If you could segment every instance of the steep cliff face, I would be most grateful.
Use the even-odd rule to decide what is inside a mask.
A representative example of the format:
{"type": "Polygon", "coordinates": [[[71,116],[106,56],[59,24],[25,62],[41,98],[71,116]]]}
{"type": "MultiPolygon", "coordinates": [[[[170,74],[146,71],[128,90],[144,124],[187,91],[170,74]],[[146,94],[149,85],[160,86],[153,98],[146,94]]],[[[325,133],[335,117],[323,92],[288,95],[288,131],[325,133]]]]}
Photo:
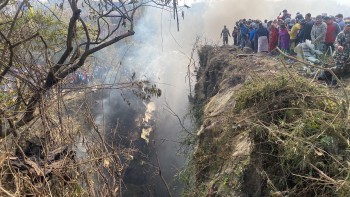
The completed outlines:
{"type": "Polygon", "coordinates": [[[274,71],[277,64],[276,60],[271,59],[261,56],[250,54],[238,54],[235,48],[216,48],[209,46],[205,46],[199,52],[200,62],[200,66],[197,77],[197,83],[195,87],[196,95],[195,99],[197,107],[203,109],[202,120],[202,124],[197,134],[198,138],[198,145],[194,153],[197,194],[194,195],[213,195],[218,192],[223,196],[238,196],[244,193],[248,195],[255,194],[262,197],[265,193],[262,188],[262,179],[256,171],[260,168],[259,163],[252,159],[252,143],[248,131],[244,131],[244,128],[240,128],[240,124],[235,124],[232,118],[235,104],[234,96],[241,87],[244,82],[254,76],[267,77],[273,76],[276,72],[274,71]],[[243,187],[242,182],[247,188],[243,187]]]}
{"type": "Polygon", "coordinates": [[[295,196],[313,196],[317,195],[338,196],[349,193],[344,191],[348,190],[347,171],[342,166],[347,166],[348,156],[347,150],[349,146],[347,141],[348,131],[346,100],[332,95],[327,88],[308,79],[296,75],[297,70],[284,65],[277,59],[265,55],[249,54],[231,47],[220,47],[204,46],[199,50],[200,67],[197,73],[197,82],[195,89],[194,105],[197,110],[197,119],[200,125],[197,134],[197,143],[193,154],[194,184],[188,196],[282,196],[286,195],[295,196]],[[343,181],[344,185],[336,185],[336,181],[343,181]]]}

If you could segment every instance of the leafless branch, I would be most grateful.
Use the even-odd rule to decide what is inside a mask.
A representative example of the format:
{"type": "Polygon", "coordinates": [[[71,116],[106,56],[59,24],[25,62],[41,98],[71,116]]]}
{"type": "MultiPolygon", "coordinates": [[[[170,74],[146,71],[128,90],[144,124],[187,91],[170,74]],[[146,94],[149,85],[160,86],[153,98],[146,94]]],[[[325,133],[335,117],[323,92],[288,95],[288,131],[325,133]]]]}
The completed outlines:
{"type": "Polygon", "coordinates": [[[158,169],[158,174],[160,177],[162,181],[166,187],[168,193],[170,197],[172,197],[172,195],[169,187],[167,183],[162,174],[161,167],[160,168],[160,163],[157,152],[155,152],[156,157],[157,161],[158,169]]]}
{"type": "Polygon", "coordinates": [[[173,111],[167,102],[166,100],[165,102],[165,108],[167,111],[178,119],[178,121],[185,132],[191,136],[191,137],[195,137],[195,135],[187,129],[184,125],[183,121],[181,121],[180,117],[173,111]]]}

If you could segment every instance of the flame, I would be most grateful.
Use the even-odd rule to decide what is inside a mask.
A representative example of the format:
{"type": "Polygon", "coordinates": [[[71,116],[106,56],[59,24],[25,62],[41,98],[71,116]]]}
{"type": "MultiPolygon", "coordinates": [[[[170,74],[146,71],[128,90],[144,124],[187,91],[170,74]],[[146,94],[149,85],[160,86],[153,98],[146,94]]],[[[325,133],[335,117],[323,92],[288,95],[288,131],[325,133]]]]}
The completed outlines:
{"type": "Polygon", "coordinates": [[[148,123],[150,119],[151,120],[152,119],[154,111],[156,110],[156,107],[154,102],[151,102],[147,104],[146,109],[145,116],[143,120],[144,123],[148,123]]]}
{"type": "Polygon", "coordinates": [[[145,126],[145,128],[142,128],[141,138],[145,140],[148,145],[149,142],[149,137],[153,129],[151,124],[150,126],[149,124],[150,120],[153,118],[155,110],[156,110],[156,106],[154,102],[151,102],[147,104],[146,107],[145,115],[143,119],[143,123],[145,126]]]}
{"type": "Polygon", "coordinates": [[[148,128],[144,128],[142,129],[141,138],[145,140],[148,145],[149,142],[149,138],[150,134],[152,131],[152,127],[148,128]]]}

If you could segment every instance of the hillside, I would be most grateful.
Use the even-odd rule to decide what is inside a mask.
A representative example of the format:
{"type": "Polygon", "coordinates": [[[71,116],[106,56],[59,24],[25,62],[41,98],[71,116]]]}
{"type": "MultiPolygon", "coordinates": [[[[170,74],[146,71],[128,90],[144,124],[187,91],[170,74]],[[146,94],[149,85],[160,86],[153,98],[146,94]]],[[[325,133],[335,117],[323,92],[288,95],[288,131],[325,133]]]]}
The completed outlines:
{"type": "Polygon", "coordinates": [[[301,71],[302,65],[296,63],[284,65],[285,60],[281,57],[272,57],[265,55],[250,54],[231,47],[221,47],[203,46],[199,51],[200,67],[197,73],[197,82],[195,89],[194,105],[198,127],[196,146],[189,167],[192,171],[193,181],[186,194],[190,196],[317,196],[349,196],[350,186],[349,177],[349,146],[348,101],[344,95],[342,88],[332,89],[321,83],[310,78],[303,77],[301,71]]]}

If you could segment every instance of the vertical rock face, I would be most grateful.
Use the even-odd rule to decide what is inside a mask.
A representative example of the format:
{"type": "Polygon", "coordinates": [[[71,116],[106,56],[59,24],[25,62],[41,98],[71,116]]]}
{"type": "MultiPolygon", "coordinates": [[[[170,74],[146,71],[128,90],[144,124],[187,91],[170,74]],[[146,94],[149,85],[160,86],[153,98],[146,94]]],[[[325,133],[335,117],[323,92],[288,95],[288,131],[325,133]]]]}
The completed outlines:
{"type": "Polygon", "coordinates": [[[195,190],[192,195],[199,196],[214,196],[218,194],[221,196],[264,196],[264,182],[257,171],[260,164],[252,162],[252,143],[248,132],[245,132],[239,123],[235,123],[231,118],[233,109],[235,105],[234,95],[240,88],[250,72],[262,68],[255,62],[260,61],[259,57],[247,56],[239,58],[235,48],[217,48],[209,46],[204,46],[199,52],[200,62],[195,89],[196,93],[194,101],[197,109],[203,113],[197,117],[202,124],[197,134],[198,139],[198,143],[193,156],[195,163],[195,190]]]}
{"type": "Polygon", "coordinates": [[[198,124],[197,142],[192,159],[192,166],[194,181],[188,196],[255,196],[350,196],[349,170],[342,168],[348,166],[350,155],[348,151],[349,143],[347,139],[350,133],[348,119],[348,99],[344,99],[344,92],[339,91],[334,94],[322,85],[304,77],[298,74],[299,70],[281,64],[272,57],[258,54],[254,54],[228,47],[218,47],[204,46],[199,52],[200,62],[195,89],[195,97],[193,103],[198,124]]]}

